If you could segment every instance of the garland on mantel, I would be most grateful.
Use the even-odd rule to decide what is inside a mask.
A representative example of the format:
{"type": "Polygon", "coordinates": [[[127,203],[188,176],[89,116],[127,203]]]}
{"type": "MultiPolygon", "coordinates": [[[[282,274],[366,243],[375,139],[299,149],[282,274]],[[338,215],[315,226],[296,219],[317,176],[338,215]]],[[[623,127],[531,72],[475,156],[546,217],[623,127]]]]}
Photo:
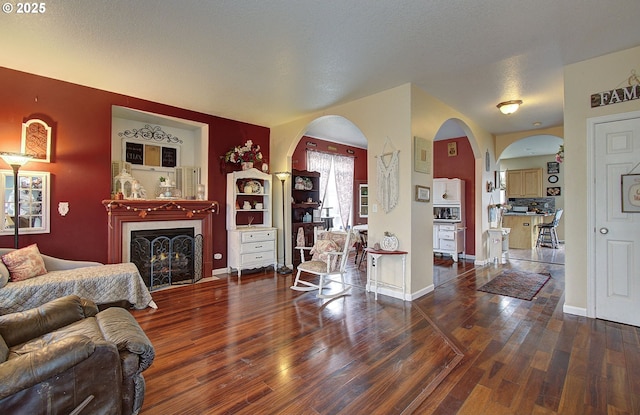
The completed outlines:
{"type": "Polygon", "coordinates": [[[113,209],[116,208],[123,208],[137,212],[140,217],[144,219],[149,213],[161,210],[171,210],[175,208],[184,212],[186,212],[186,217],[191,218],[195,214],[215,211],[216,214],[219,214],[219,206],[218,202],[214,201],[208,206],[200,209],[192,209],[186,208],[175,202],[168,202],[164,204],[152,207],[140,207],[129,205],[124,202],[116,201],[111,201],[105,206],[110,217],[113,209]]]}

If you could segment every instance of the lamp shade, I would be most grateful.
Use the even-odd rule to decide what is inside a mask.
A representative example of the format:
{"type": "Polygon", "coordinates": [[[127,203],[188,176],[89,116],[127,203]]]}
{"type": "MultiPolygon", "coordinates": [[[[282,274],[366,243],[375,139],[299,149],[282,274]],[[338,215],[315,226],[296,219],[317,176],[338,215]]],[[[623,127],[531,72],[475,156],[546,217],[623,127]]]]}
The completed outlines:
{"type": "Polygon", "coordinates": [[[518,110],[520,105],[522,105],[523,101],[521,100],[512,100],[508,101],[502,102],[497,105],[497,107],[503,114],[508,115],[514,113],[518,110]]]}
{"type": "Polygon", "coordinates": [[[284,181],[292,174],[289,172],[276,172],[275,174],[278,179],[282,181],[284,181]]]}
{"type": "Polygon", "coordinates": [[[21,153],[4,152],[0,152],[0,157],[8,164],[12,166],[22,166],[32,159],[33,157],[32,155],[21,153]]]}

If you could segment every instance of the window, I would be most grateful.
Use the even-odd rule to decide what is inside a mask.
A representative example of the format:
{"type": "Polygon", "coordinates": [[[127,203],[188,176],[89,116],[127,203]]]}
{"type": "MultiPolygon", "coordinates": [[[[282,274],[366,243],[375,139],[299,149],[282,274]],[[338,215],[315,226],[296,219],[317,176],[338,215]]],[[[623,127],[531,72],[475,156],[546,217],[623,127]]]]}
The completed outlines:
{"type": "MultiPolygon", "coordinates": [[[[49,200],[50,190],[50,172],[38,172],[20,171],[18,175],[19,205],[19,223],[20,233],[50,233],[50,204],[49,200]]],[[[13,170],[0,170],[1,201],[2,207],[0,218],[0,234],[5,235],[13,234],[15,229],[14,220],[15,211],[14,194],[14,183],[13,170]]]]}

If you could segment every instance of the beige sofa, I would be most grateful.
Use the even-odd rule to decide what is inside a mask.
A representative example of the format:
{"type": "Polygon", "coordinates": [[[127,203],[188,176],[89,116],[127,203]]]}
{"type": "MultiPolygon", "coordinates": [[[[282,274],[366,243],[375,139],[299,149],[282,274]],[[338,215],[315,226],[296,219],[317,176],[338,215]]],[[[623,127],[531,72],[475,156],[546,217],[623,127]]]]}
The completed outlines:
{"type": "MultiPolygon", "coordinates": [[[[42,255],[47,273],[37,277],[15,282],[8,282],[4,287],[0,288],[0,315],[27,310],[38,307],[54,299],[73,294],[90,300],[99,305],[127,302],[133,307],[139,309],[147,307],[157,308],[134,263],[106,264],[95,262],[64,260],[46,255],[42,255]]],[[[0,257],[13,250],[8,248],[0,248],[0,257]]]]}

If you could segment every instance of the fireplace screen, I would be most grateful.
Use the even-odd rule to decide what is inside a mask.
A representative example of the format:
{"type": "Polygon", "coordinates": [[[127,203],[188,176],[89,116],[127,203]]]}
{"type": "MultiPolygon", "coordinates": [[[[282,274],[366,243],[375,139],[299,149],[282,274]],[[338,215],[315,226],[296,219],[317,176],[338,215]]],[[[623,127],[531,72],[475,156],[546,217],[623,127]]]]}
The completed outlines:
{"type": "Polygon", "coordinates": [[[202,235],[194,235],[194,228],[183,228],[179,229],[160,229],[131,231],[130,260],[137,266],[146,285],[151,290],[173,285],[197,282],[202,278],[202,235]]]}

